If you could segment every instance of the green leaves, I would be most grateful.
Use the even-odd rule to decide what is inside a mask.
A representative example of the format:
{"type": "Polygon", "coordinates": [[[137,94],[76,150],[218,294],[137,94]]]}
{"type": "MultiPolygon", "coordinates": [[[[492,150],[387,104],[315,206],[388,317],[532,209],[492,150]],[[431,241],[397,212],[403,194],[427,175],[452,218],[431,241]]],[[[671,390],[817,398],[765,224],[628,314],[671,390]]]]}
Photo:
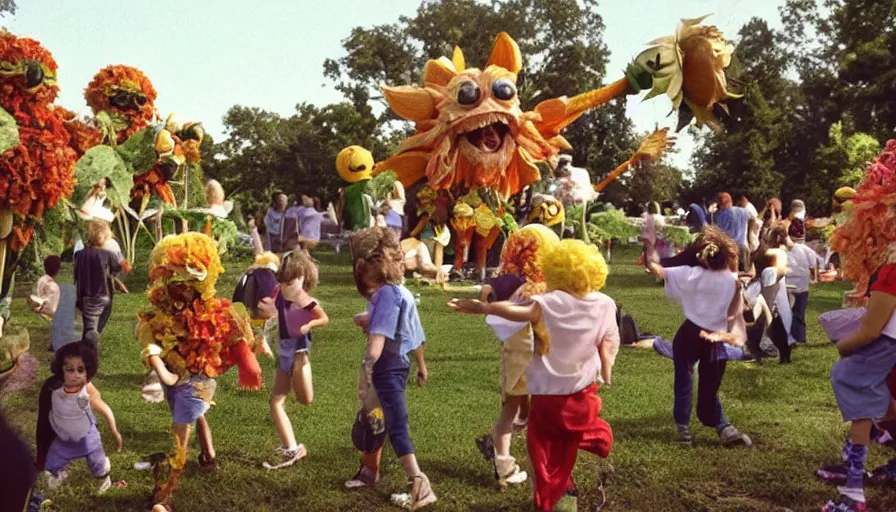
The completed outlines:
{"type": "Polygon", "coordinates": [[[156,164],[157,158],[154,146],[155,136],[154,129],[150,126],[139,131],[130,137],[123,143],[117,146],[118,153],[132,174],[141,174],[152,168],[156,164]]]}
{"type": "Polygon", "coordinates": [[[15,118],[3,109],[0,107],[0,154],[19,145],[20,141],[17,124],[15,118]]]}
{"type": "Polygon", "coordinates": [[[107,188],[107,194],[115,206],[128,202],[130,190],[133,186],[133,179],[131,171],[117,151],[110,146],[100,145],[89,149],[77,162],[75,168],[76,185],[71,200],[78,205],[82,204],[95,184],[104,178],[109,178],[112,184],[112,188],[107,188]]]}

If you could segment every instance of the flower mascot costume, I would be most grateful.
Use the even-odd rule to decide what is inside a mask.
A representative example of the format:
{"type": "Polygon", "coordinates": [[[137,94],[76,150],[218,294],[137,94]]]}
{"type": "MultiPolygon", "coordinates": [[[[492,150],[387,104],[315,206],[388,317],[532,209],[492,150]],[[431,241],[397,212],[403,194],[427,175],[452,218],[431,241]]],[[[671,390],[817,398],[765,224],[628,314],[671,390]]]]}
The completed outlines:
{"type": "MultiPolygon", "coordinates": [[[[502,345],[500,374],[502,395],[502,408],[493,432],[477,439],[477,445],[487,460],[494,460],[495,477],[501,485],[522,483],[528,478],[510,454],[510,447],[514,421],[518,416],[524,422],[528,409],[528,393],[525,375],[536,344],[541,354],[549,339],[543,322],[532,324],[525,322],[515,322],[495,316],[488,316],[485,321],[491,326],[502,345]]],[[[512,233],[508,238],[502,252],[500,275],[484,284],[480,297],[483,302],[499,301],[526,302],[533,296],[543,294],[546,290],[540,256],[560,242],[553,230],[541,224],[532,224],[512,233]]]]}
{"type": "MultiPolygon", "coordinates": [[[[4,327],[9,318],[9,309],[18,257],[22,250],[31,240],[36,225],[40,224],[45,212],[54,207],[59,200],[71,196],[74,185],[74,166],[76,155],[69,147],[70,136],[57,109],[52,105],[59,91],[56,81],[57,65],[50,52],[33,39],[18,37],[4,30],[0,30],[0,339],[4,334],[4,327]]],[[[0,371],[4,370],[6,356],[7,346],[0,353],[0,371]]]]}
{"type": "Polygon", "coordinates": [[[202,451],[199,460],[201,470],[214,469],[215,459],[210,430],[204,416],[211,404],[216,385],[215,379],[236,364],[239,369],[239,387],[258,391],[262,385],[260,368],[252,349],[263,346],[255,340],[244,308],[237,310],[228,300],[215,297],[215,286],[218,276],[223,272],[215,242],[201,232],[167,236],[154,249],[151,256],[148,295],[152,308],[139,313],[138,338],[143,346],[142,357],[144,363],[154,369],[162,382],[173,419],[174,454],[168,457],[156,457],[154,461],[156,481],[155,502],[165,503],[170,497],[184,468],[191,426],[196,422],[202,451]]]}
{"type": "MultiPolygon", "coordinates": [[[[394,171],[413,200],[425,186],[439,194],[445,192],[455,203],[450,224],[455,232],[455,267],[463,265],[470,247],[474,248],[477,268],[487,260],[481,253],[490,250],[495,241],[494,220],[480,210],[479,202],[496,219],[505,219],[505,201],[541,179],[539,164],[546,164],[561,151],[572,148],[561,132],[586,112],[618,97],[651,89],[648,98],[667,93],[679,115],[679,128],[696,118],[697,126],[719,127],[714,112],[725,110],[724,101],[737,96],[728,92],[725,69],[730,64],[733,48],[715,27],[700,25],[704,18],[682,20],[674,35],[656,40],[629,65],[623,77],[609,85],[573,96],[545,99],[528,112],[522,109],[518,92],[518,76],[524,65],[518,44],[506,33],[500,33],[483,68],[468,67],[461,49],[455,48],[452,58],[443,57],[426,62],[423,74],[423,87],[412,85],[383,88],[384,95],[395,115],[415,123],[416,133],[402,142],[396,154],[378,164],[375,172],[394,171]]],[[[652,133],[633,157],[614,170],[595,189],[599,191],[628,168],[660,158],[670,141],[665,129],[652,133]]],[[[418,225],[418,218],[409,218],[408,226],[418,225]]]]}
{"type": "Polygon", "coordinates": [[[372,226],[371,201],[366,192],[367,185],[371,178],[374,166],[374,159],[371,152],[359,146],[352,146],[342,149],[336,158],[336,168],[339,176],[349,184],[340,189],[340,196],[337,214],[341,226],[348,231],[354,231],[372,226]]]}

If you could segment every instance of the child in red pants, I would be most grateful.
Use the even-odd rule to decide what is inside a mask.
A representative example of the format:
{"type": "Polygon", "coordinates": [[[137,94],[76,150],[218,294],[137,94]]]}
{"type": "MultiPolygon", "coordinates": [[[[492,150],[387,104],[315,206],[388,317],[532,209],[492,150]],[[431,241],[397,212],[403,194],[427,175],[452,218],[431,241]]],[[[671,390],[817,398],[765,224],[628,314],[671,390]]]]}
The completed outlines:
{"type": "Polygon", "coordinates": [[[607,265],[596,247],[577,240],[565,240],[545,251],[541,259],[548,293],[533,296],[531,302],[520,304],[502,302],[486,304],[475,300],[453,300],[449,305],[460,312],[494,315],[514,321],[544,322],[547,333],[546,339],[536,341],[532,360],[526,372],[528,388],[531,398],[527,443],[535,481],[535,504],[537,510],[550,511],[562,500],[574,508],[576,492],[571,476],[578,450],[585,450],[605,458],[611,451],[613,438],[610,426],[601,417],[601,401],[597,394],[599,380],[608,385],[611,381],[611,372],[619,346],[615,301],[599,292],[605,283],[608,272],[607,265]]]}

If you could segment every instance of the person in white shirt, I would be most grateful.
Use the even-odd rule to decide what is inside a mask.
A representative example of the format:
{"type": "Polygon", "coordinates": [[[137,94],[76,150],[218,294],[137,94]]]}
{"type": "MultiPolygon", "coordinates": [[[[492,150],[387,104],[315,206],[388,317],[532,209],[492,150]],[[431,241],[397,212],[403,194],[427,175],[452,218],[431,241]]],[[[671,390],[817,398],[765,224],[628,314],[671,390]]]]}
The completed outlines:
{"type": "Polygon", "coordinates": [[[785,242],[788,251],[787,270],[787,282],[794,287],[793,296],[791,335],[798,343],[806,343],[806,326],[805,317],[809,295],[809,284],[817,282],[817,270],[824,267],[824,261],[817,253],[802,242],[796,243],[788,236],[785,242]]]}
{"type": "Polygon", "coordinates": [[[763,223],[755,206],[749,201],[749,197],[745,194],[741,194],[738,199],[738,205],[746,210],[749,214],[747,238],[748,248],[751,253],[757,250],[760,244],[760,233],[763,223]]]}
{"type": "MultiPolygon", "coordinates": [[[[674,397],[673,416],[678,429],[679,442],[690,445],[693,441],[689,426],[692,407],[693,367],[698,362],[698,383],[697,416],[704,425],[715,428],[724,446],[743,444],[749,447],[752,443],[749,437],[741,433],[724,415],[718,393],[725,370],[728,356],[722,346],[712,338],[712,333],[728,331],[729,310],[738,296],[740,288],[737,275],[739,249],[735,242],[716,226],[707,226],[693,244],[684,250],[687,254],[695,253],[698,266],[681,266],[664,268],[655,256],[645,258],[647,269],[665,281],[666,296],[681,304],[686,319],[673,339],[674,397]]],[[[657,252],[655,248],[647,247],[648,254],[657,252]]]]}

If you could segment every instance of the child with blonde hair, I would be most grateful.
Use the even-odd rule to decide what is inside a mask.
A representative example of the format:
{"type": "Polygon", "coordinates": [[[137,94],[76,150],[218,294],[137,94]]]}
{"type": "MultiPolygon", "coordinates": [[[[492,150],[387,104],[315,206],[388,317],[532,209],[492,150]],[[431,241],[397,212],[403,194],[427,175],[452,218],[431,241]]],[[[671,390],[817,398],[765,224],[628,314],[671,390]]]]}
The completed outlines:
{"type": "Polygon", "coordinates": [[[600,417],[602,404],[598,394],[598,381],[609,386],[619,343],[619,333],[616,321],[616,304],[611,298],[599,292],[606,282],[609,268],[597,248],[578,240],[563,240],[540,255],[539,261],[543,269],[547,292],[542,295],[533,295],[530,302],[519,304],[511,302],[484,303],[477,300],[454,299],[448,305],[460,312],[501,316],[507,320],[545,323],[546,337],[535,339],[534,354],[526,373],[527,384],[531,399],[527,444],[535,481],[535,504],[537,510],[550,511],[562,500],[574,508],[577,492],[572,476],[578,450],[585,450],[605,458],[611,452],[613,437],[609,424],[600,417]]]}
{"type": "Polygon", "coordinates": [[[312,375],[309,357],[311,341],[311,329],[329,324],[329,318],[319,304],[309,293],[318,284],[318,268],[307,252],[299,250],[286,253],[277,272],[278,289],[273,292],[274,297],[266,296],[260,301],[259,310],[263,316],[271,318],[276,315],[279,329],[279,350],[270,405],[272,416],[281,445],[275,449],[280,459],[273,464],[264,463],[265,469],[279,469],[290,466],[308,454],[305,446],[296,442],[293,428],[285,409],[286,398],[291,390],[295,393],[296,401],[309,406],[313,399],[312,375]]]}
{"type": "MultiPolygon", "coordinates": [[[[493,460],[495,477],[501,486],[524,483],[528,476],[519,466],[510,454],[511,439],[517,417],[526,418],[528,414],[529,396],[525,374],[532,357],[535,337],[545,337],[544,323],[515,322],[495,316],[487,316],[486,323],[490,325],[501,342],[501,380],[502,402],[500,413],[491,433],[476,440],[477,445],[487,460],[493,460]]],[[[505,243],[502,254],[500,275],[483,286],[480,296],[481,302],[508,301],[519,304],[530,301],[533,295],[543,294],[546,289],[543,270],[539,257],[559,242],[557,235],[549,228],[540,224],[531,224],[511,234],[505,243]]]]}
{"type": "MultiPolygon", "coordinates": [[[[404,275],[404,258],[398,238],[390,228],[373,227],[356,232],[350,239],[354,262],[354,280],[359,293],[369,300],[367,314],[357,317],[356,321],[367,334],[367,344],[360,371],[358,398],[362,404],[367,401],[369,393],[376,392],[383,411],[390,443],[404,468],[411,488],[410,495],[393,495],[393,501],[407,509],[421,509],[438,501],[427,476],[420,470],[409,435],[406,396],[406,386],[410,370],[409,352],[414,352],[418,363],[418,384],[425,382],[427,376],[423,353],[425,337],[414,297],[401,283],[404,275]]],[[[364,456],[361,467],[354,477],[345,484],[351,488],[375,484],[379,478],[379,451],[364,456]]]]}

